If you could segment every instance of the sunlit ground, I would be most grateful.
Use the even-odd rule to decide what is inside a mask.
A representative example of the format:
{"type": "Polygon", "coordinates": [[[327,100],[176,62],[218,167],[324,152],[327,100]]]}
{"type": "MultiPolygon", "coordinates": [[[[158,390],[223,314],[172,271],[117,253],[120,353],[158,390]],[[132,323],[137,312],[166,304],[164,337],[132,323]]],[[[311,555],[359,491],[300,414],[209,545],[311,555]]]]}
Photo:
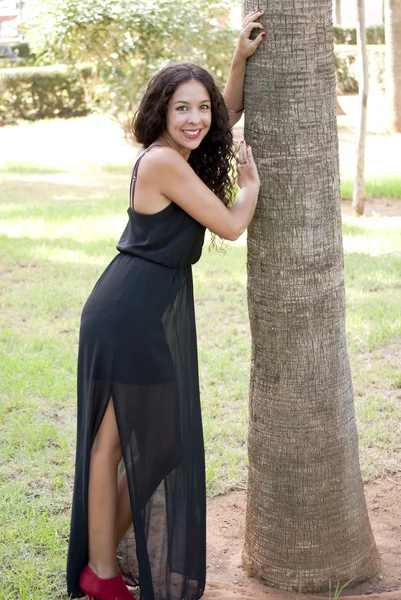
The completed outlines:
{"type": "MultiPolygon", "coordinates": [[[[137,150],[124,141],[119,125],[105,115],[91,115],[84,118],[48,120],[22,124],[18,126],[8,126],[0,129],[0,170],[11,169],[22,172],[36,169],[36,175],[47,174],[52,170],[63,171],[83,171],[87,169],[99,168],[123,172],[125,166],[129,167],[137,150]]],[[[385,130],[385,105],[384,96],[370,95],[368,109],[368,130],[366,160],[366,178],[384,177],[396,177],[401,179],[400,157],[401,153],[401,135],[387,136],[385,130]]],[[[340,145],[340,165],[343,178],[352,178],[353,172],[356,133],[359,105],[357,96],[350,95],[338,98],[347,115],[338,117],[340,145]]],[[[236,139],[242,136],[242,121],[236,126],[236,139]]]]}

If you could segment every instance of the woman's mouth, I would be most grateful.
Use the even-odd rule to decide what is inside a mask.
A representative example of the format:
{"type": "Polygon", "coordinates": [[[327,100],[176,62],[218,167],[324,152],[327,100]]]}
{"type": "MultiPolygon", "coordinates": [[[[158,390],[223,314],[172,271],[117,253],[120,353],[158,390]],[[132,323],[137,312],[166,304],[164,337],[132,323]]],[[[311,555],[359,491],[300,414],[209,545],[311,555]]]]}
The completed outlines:
{"type": "Polygon", "coordinates": [[[192,130],[186,129],[188,130],[182,130],[185,137],[192,140],[196,139],[200,136],[201,130],[201,129],[192,130]]]}

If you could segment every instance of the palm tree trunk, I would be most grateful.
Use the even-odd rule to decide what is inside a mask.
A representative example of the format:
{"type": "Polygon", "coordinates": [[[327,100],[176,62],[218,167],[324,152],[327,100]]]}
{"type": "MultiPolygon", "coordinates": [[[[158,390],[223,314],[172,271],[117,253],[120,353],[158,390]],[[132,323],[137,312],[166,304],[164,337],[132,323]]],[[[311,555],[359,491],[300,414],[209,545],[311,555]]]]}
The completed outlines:
{"type": "Polygon", "coordinates": [[[342,13],[341,0],[335,0],[335,23],[337,26],[341,26],[342,24],[342,13]]]}
{"type": "Polygon", "coordinates": [[[401,133],[401,0],[386,0],[385,5],[385,25],[386,47],[386,100],[388,117],[387,122],[388,131],[395,133],[401,133]]]}
{"type": "Polygon", "coordinates": [[[352,207],[356,214],[360,216],[364,214],[366,190],[365,185],[365,156],[367,125],[367,111],[369,82],[368,61],[365,18],[365,0],[357,0],[357,37],[358,49],[359,71],[359,85],[360,115],[357,138],[356,157],[356,164],[354,181],[353,198],[352,207]]]}
{"type": "MultiPolygon", "coordinates": [[[[248,231],[248,298],[252,340],[249,429],[249,476],[245,542],[243,560],[246,570],[270,586],[301,592],[326,590],[329,582],[360,581],[378,572],[379,560],[368,517],[361,478],[351,376],[346,346],[338,145],[331,0],[305,0],[295,3],[262,0],[259,4],[265,11],[266,40],[248,62],[245,85],[245,139],[253,147],[262,181],[261,193],[255,216],[248,231]]],[[[246,13],[254,7],[250,0],[246,0],[246,13]]]]}

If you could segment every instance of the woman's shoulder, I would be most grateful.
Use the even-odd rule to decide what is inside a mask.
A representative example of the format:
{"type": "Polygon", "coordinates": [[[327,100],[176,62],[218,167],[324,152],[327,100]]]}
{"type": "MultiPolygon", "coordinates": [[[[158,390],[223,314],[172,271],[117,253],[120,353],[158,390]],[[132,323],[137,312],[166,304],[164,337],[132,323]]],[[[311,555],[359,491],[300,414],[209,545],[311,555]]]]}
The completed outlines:
{"type": "Polygon", "coordinates": [[[168,146],[163,146],[156,145],[143,149],[138,153],[137,160],[141,159],[141,168],[142,176],[149,177],[154,177],[158,179],[183,168],[188,168],[188,164],[184,157],[176,150],[168,146]]]}

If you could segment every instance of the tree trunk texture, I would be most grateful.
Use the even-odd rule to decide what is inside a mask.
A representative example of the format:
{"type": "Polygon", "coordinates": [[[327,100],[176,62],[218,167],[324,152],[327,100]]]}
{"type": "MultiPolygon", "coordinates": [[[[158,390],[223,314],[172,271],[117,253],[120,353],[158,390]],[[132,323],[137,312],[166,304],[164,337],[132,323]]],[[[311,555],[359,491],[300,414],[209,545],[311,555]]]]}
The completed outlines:
{"type": "Polygon", "coordinates": [[[368,61],[366,31],[365,12],[365,0],[357,0],[357,38],[358,50],[359,72],[359,91],[360,111],[357,137],[356,158],[352,207],[356,215],[363,216],[365,209],[365,198],[366,194],[365,181],[365,156],[367,125],[367,113],[369,82],[368,61]]]}
{"type": "Polygon", "coordinates": [[[342,8],[341,4],[342,0],[335,0],[335,23],[337,26],[341,26],[342,24],[342,8]]]}
{"type": "Polygon", "coordinates": [[[387,112],[388,116],[387,121],[387,128],[390,133],[401,133],[401,0],[385,0],[385,24],[386,46],[386,96],[387,112]]]}
{"type": "MultiPolygon", "coordinates": [[[[248,297],[252,342],[249,418],[249,475],[245,540],[243,563],[248,572],[270,586],[302,592],[327,590],[329,584],[343,583],[353,578],[356,583],[376,574],[379,568],[379,558],[369,522],[361,477],[351,376],[346,346],[342,235],[341,226],[339,166],[331,0],[262,0],[258,5],[266,11],[262,19],[267,31],[266,40],[248,62],[245,85],[245,139],[253,147],[262,181],[261,192],[255,216],[248,230],[248,297]]],[[[246,13],[255,7],[250,0],[246,0],[246,13]]]]}

